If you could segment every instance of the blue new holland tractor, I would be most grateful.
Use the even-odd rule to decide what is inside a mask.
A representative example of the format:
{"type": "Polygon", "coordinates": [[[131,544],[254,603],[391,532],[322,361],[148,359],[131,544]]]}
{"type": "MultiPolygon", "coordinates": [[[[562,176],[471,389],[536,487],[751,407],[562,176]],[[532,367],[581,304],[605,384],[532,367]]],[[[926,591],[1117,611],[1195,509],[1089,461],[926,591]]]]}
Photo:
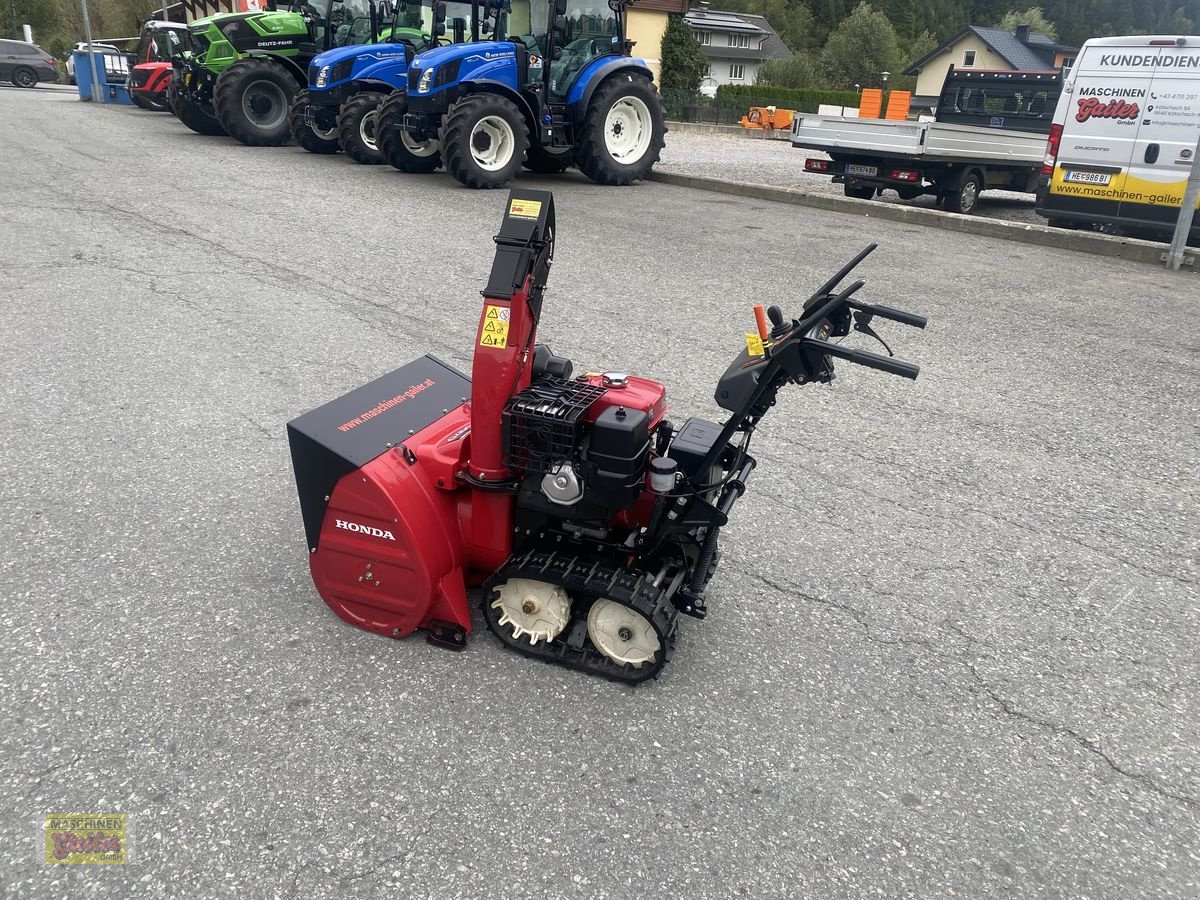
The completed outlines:
{"type": "Polygon", "coordinates": [[[574,164],[594,182],[623,186],[646,176],[663,148],[666,129],[663,105],[646,62],[629,56],[632,45],[625,37],[626,0],[608,0],[606,13],[597,13],[597,6],[581,7],[581,0],[486,0],[485,32],[493,39],[465,45],[433,48],[420,52],[410,65],[401,138],[402,153],[388,160],[406,171],[430,171],[440,163],[462,184],[476,188],[497,188],[509,182],[522,165],[539,173],[559,172],[574,164]]]}
{"type": "Polygon", "coordinates": [[[408,65],[418,52],[451,40],[458,42],[478,38],[477,5],[473,2],[401,2],[393,8],[389,0],[379,4],[381,43],[342,46],[314,57],[308,68],[308,87],[297,95],[291,110],[291,128],[296,143],[313,153],[335,153],[340,149],[357,162],[371,165],[385,162],[377,143],[377,107],[390,93],[406,90],[408,65]]]}

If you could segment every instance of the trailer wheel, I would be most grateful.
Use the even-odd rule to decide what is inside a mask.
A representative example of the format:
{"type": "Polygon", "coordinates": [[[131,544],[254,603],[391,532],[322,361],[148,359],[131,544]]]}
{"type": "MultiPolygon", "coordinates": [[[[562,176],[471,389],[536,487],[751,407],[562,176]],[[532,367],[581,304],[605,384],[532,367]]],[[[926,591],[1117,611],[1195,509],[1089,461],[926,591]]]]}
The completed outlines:
{"type": "Polygon", "coordinates": [[[247,146],[281,146],[291,141],[290,113],[293,100],[299,89],[295,79],[280,63],[258,58],[247,58],[233,63],[218,76],[214,89],[214,108],[219,120],[229,135],[247,146]]]}
{"type": "Polygon", "coordinates": [[[876,194],[876,189],[873,185],[847,181],[843,184],[844,190],[844,195],[856,199],[869,200],[874,198],[876,194]]]}
{"type": "Polygon", "coordinates": [[[627,185],[647,176],[665,144],[665,115],[661,97],[649,78],[620,72],[599,86],[592,98],[579,131],[575,152],[575,164],[592,181],[607,185],[627,185]]]}
{"type": "Polygon", "coordinates": [[[296,144],[309,152],[317,154],[331,154],[339,151],[336,123],[322,129],[315,121],[309,121],[306,116],[306,109],[309,105],[310,96],[308,90],[301,90],[296,96],[291,106],[289,119],[292,138],[296,144]]]}
{"type": "Polygon", "coordinates": [[[378,108],[385,95],[375,91],[365,91],[355,95],[343,104],[338,115],[338,142],[344,152],[357,163],[373,165],[382,164],[385,160],[378,144],[378,108]]]}
{"type": "Polygon", "coordinates": [[[980,194],[983,189],[983,179],[977,171],[972,171],[965,176],[957,190],[944,192],[940,197],[942,208],[950,212],[965,214],[969,214],[975,209],[980,194]]]}
{"type": "Polygon", "coordinates": [[[441,133],[441,149],[447,169],[460,183],[473,188],[498,188],[510,182],[522,165],[529,142],[527,125],[521,111],[509,99],[493,94],[478,94],[468,96],[452,105],[444,118],[441,133]]]}
{"type": "Polygon", "coordinates": [[[378,147],[385,161],[398,170],[406,173],[423,174],[432,172],[441,165],[440,145],[437,140],[419,142],[414,140],[404,127],[403,120],[408,111],[407,94],[402,90],[387,96],[379,106],[376,123],[376,139],[378,147]]]}

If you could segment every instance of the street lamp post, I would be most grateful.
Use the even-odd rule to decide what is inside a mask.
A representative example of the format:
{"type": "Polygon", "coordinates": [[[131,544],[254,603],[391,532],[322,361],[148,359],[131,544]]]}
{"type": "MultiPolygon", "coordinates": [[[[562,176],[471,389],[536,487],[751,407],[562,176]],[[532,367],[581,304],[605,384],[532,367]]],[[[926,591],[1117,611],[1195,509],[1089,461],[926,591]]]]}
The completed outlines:
{"type": "Polygon", "coordinates": [[[882,88],[883,92],[886,93],[888,80],[890,73],[886,71],[881,72],[882,88]]]}

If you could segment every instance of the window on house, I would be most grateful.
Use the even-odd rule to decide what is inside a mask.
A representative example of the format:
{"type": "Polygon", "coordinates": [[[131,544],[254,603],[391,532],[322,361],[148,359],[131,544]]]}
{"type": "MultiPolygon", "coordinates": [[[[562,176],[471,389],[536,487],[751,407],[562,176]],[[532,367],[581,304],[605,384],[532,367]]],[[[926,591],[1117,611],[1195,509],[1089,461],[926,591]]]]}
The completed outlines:
{"type": "Polygon", "coordinates": [[[749,48],[750,44],[748,35],[742,34],[728,34],[728,46],[739,48],[749,48]]]}
{"type": "Polygon", "coordinates": [[[967,50],[964,52],[963,67],[973,67],[975,64],[976,54],[976,50],[967,50]]]}
{"type": "Polygon", "coordinates": [[[730,67],[730,76],[731,80],[744,80],[745,68],[743,64],[732,64],[730,67]]]}
{"type": "Polygon", "coordinates": [[[698,43],[702,45],[709,45],[711,42],[711,33],[706,31],[696,31],[698,32],[693,32],[693,34],[698,43]]]}
{"type": "Polygon", "coordinates": [[[1062,61],[1062,68],[1071,68],[1075,60],[1074,57],[1064,57],[1062,61]]]}

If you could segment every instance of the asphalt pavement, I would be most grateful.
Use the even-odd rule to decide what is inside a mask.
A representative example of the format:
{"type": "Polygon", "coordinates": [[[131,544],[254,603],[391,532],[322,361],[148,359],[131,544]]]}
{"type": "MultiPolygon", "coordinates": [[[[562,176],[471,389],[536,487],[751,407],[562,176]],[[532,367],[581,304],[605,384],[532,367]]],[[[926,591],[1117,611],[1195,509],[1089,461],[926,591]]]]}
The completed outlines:
{"type": "Polygon", "coordinates": [[[928,331],[878,324],[898,356],[923,366],[916,383],[844,364],[834,385],[785,392],[754,440],[760,465],[726,535],[705,621],[684,620],[676,654],[659,681],[629,689],[512,655],[478,625],[462,655],[358,631],[335,618],[312,588],[284,430],[286,421],[428,351],[466,368],[505,196],[287,148],[259,150],[193,134],[167,115],[81,103],[65,92],[0,91],[0,395],[3,514],[0,518],[0,895],[7,897],[449,897],[1193,898],[1200,894],[1197,443],[1200,283],[1193,273],[657,184],[602,189],[576,174],[521,182],[555,189],[560,235],[539,337],[584,370],[618,369],[664,380],[675,418],[718,415],[711,391],[752,324],[755,301],[797,310],[809,292],[868,240],[881,245],[862,267],[866,298],[930,316],[928,331]],[[50,866],[41,861],[47,813],[127,813],[136,843],[128,866],[50,866]]]}

